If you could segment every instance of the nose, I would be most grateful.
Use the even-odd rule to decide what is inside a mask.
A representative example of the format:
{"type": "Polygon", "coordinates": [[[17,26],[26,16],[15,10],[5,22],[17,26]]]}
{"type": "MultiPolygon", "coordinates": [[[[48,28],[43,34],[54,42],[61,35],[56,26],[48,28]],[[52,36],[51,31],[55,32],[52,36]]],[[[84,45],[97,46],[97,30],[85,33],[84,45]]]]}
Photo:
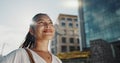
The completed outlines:
{"type": "Polygon", "coordinates": [[[44,25],[46,28],[50,28],[50,24],[49,23],[45,23],[44,25]]]}

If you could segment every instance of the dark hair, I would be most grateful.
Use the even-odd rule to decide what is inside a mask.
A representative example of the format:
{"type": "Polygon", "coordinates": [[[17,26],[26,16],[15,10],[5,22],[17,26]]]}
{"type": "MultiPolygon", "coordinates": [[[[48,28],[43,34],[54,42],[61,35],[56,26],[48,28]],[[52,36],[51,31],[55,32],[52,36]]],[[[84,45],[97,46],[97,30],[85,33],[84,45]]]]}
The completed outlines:
{"type": "Polygon", "coordinates": [[[35,22],[39,21],[39,18],[43,16],[45,16],[50,17],[48,15],[43,13],[38,13],[40,14],[35,15],[32,20],[35,22]]]}
{"type": "MultiPolygon", "coordinates": [[[[32,48],[33,47],[35,43],[35,38],[33,34],[32,36],[30,32],[28,32],[25,38],[25,40],[21,46],[19,47],[22,48],[32,48]]],[[[40,17],[44,16],[48,16],[49,17],[48,15],[43,13],[38,13],[40,14],[36,14],[33,18],[33,20],[32,18],[33,22],[37,22],[38,21],[40,17]]],[[[35,27],[31,26],[30,25],[31,29],[35,29],[33,28],[35,27]]]]}

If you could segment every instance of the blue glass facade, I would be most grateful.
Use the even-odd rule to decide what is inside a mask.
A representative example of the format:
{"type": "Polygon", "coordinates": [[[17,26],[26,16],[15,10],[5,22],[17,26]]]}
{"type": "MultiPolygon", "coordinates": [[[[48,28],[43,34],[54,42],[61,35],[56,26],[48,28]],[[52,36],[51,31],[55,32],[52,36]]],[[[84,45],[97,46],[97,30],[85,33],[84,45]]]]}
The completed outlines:
{"type": "Polygon", "coordinates": [[[120,0],[83,0],[83,9],[82,7],[84,14],[82,15],[84,19],[85,35],[86,41],[86,45],[89,46],[89,44],[90,40],[101,39],[103,39],[109,42],[111,42],[115,41],[120,40],[120,0]]]}

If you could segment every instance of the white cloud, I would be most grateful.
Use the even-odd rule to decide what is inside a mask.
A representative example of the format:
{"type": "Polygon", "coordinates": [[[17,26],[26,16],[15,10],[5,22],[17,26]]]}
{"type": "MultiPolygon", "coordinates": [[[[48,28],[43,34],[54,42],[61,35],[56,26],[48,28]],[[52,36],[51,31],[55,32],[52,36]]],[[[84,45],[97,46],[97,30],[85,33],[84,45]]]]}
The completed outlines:
{"type": "Polygon", "coordinates": [[[75,9],[79,8],[78,7],[78,0],[64,0],[63,5],[62,3],[63,7],[70,9],[70,8],[75,9]]]}

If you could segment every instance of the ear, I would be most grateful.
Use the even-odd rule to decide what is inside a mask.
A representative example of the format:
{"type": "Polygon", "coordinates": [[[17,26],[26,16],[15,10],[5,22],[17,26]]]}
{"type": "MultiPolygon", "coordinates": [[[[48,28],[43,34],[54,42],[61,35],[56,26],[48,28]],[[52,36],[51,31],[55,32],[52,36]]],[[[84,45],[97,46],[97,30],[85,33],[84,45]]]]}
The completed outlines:
{"type": "Polygon", "coordinates": [[[31,27],[29,30],[29,31],[31,35],[34,35],[34,31],[31,27]]]}

